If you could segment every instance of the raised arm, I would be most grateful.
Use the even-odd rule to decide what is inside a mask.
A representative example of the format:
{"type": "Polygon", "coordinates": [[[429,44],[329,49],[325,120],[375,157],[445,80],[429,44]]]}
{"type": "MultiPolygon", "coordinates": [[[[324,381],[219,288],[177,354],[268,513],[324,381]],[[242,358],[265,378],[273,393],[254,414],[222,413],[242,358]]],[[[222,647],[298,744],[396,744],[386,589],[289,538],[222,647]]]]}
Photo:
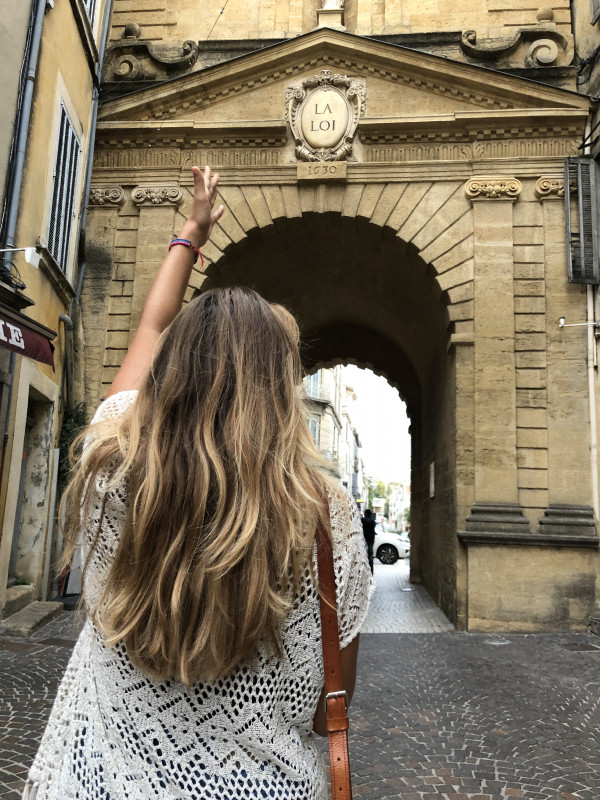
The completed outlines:
{"type": "MultiPolygon", "coordinates": [[[[170,324],[181,309],[194,263],[195,251],[190,247],[178,245],[169,250],[154,280],[144,304],[138,328],[123,362],[109,389],[107,396],[125,390],[138,389],[146,377],[159,337],[170,324]]],[[[194,179],[194,194],[192,211],[177,238],[188,240],[195,248],[201,248],[209,238],[213,226],[225,211],[222,205],[214,209],[219,178],[218,174],[212,175],[208,165],[203,172],[197,167],[192,168],[194,179]]]]}

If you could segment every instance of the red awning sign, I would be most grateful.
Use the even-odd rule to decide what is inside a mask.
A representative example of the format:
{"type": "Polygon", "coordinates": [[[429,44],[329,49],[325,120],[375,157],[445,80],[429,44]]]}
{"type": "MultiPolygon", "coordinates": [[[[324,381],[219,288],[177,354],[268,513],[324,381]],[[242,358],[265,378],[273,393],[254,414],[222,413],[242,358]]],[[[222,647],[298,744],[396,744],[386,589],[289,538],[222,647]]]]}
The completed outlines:
{"type": "Polygon", "coordinates": [[[54,347],[47,337],[33,330],[20,320],[9,320],[0,315],[0,346],[19,354],[49,365],[54,369],[54,347]]]}

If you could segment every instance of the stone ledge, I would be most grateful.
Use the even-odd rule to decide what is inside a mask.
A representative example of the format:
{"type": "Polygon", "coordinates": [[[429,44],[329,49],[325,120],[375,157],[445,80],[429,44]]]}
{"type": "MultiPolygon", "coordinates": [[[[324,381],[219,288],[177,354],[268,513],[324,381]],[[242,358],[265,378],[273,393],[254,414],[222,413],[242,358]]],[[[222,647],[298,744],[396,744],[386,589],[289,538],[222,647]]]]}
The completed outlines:
{"type": "Polygon", "coordinates": [[[598,540],[593,540],[585,536],[562,536],[550,535],[546,536],[539,533],[525,533],[505,531],[480,532],[474,531],[458,531],[457,535],[462,542],[467,545],[508,545],[542,547],[569,547],[598,549],[598,540]]]}
{"type": "Polygon", "coordinates": [[[63,603],[51,601],[48,602],[36,601],[31,603],[21,610],[0,622],[0,633],[4,635],[20,637],[26,638],[63,611],[63,603]]]}
{"type": "Polygon", "coordinates": [[[16,585],[8,588],[6,592],[6,600],[4,608],[2,612],[2,617],[7,618],[13,615],[34,601],[35,597],[35,587],[28,585],[16,585]]]}
{"type": "Polygon", "coordinates": [[[520,504],[488,502],[477,502],[472,508],[471,513],[467,518],[467,530],[457,532],[458,538],[466,545],[508,545],[547,547],[580,547],[598,549],[599,542],[591,507],[583,506],[549,505],[537,531],[531,532],[528,519],[524,516],[520,504]]]}

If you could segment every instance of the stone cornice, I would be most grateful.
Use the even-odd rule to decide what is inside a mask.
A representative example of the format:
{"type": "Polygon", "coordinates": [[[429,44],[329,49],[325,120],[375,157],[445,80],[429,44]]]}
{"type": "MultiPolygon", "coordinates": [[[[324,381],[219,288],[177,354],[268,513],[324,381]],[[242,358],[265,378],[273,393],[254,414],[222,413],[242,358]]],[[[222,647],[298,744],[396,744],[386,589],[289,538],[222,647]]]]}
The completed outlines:
{"type": "MultiPolygon", "coordinates": [[[[361,183],[443,181],[449,180],[465,182],[473,176],[473,163],[468,161],[441,161],[420,161],[418,175],[412,162],[385,163],[349,162],[347,166],[347,183],[361,183]]],[[[99,185],[118,184],[125,186],[136,186],[143,176],[148,185],[171,185],[176,182],[182,186],[192,186],[187,166],[178,161],[170,164],[138,166],[134,171],[124,166],[109,166],[95,165],[95,175],[99,185]]],[[[297,162],[266,166],[259,164],[246,166],[242,165],[219,165],[218,170],[221,177],[221,185],[284,185],[297,183],[297,162]]],[[[508,174],[517,175],[521,181],[537,181],[541,173],[554,171],[562,165],[562,158],[550,157],[544,160],[536,159],[530,163],[516,158],[486,165],[486,175],[501,178],[508,174]]]]}
{"type": "Polygon", "coordinates": [[[502,176],[474,176],[465,183],[465,194],[472,200],[490,199],[507,200],[516,200],[522,189],[522,185],[520,181],[514,177],[502,176]]]}
{"type": "Polygon", "coordinates": [[[360,120],[358,130],[363,144],[406,141],[415,142],[465,142],[498,138],[505,139],[541,137],[582,137],[588,114],[588,110],[570,109],[515,109],[502,112],[478,111],[462,111],[441,115],[430,115],[407,117],[365,118],[360,120]]]}

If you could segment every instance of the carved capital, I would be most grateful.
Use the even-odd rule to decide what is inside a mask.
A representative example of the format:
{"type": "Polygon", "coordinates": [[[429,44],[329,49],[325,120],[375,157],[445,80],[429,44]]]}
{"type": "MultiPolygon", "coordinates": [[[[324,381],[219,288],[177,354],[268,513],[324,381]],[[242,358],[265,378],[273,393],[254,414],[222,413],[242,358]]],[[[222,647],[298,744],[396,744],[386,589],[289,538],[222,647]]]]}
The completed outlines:
{"type": "Polygon", "coordinates": [[[564,199],[564,179],[557,177],[550,177],[542,176],[537,181],[535,187],[535,193],[538,199],[564,199]]]}
{"type": "Polygon", "coordinates": [[[465,185],[465,191],[467,196],[471,199],[502,199],[513,200],[517,198],[521,191],[522,185],[518,179],[511,177],[484,176],[470,178],[465,185]]]}
{"type": "Polygon", "coordinates": [[[132,199],[136,206],[161,205],[179,205],[183,199],[183,193],[180,187],[171,185],[172,186],[138,186],[132,192],[132,199]]]}
{"type": "Polygon", "coordinates": [[[116,205],[119,206],[123,204],[125,200],[125,195],[123,189],[119,186],[94,186],[90,187],[89,204],[91,206],[116,205]]]}

